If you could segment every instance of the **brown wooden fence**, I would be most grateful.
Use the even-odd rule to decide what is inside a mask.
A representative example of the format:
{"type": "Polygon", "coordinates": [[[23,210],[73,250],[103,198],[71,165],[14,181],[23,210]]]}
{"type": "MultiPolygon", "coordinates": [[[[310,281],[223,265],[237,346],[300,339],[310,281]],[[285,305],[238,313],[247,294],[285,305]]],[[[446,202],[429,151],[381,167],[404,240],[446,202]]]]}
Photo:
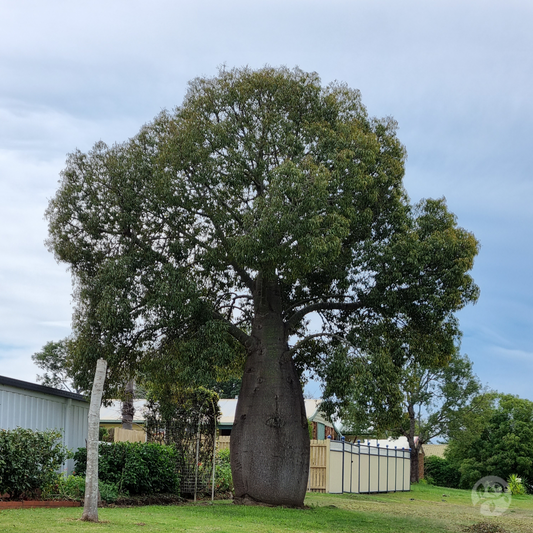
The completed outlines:
{"type": "Polygon", "coordinates": [[[146,434],[144,431],[134,430],[128,430],[118,427],[110,428],[109,432],[113,434],[113,442],[146,442],[146,434]]]}
{"type": "Polygon", "coordinates": [[[229,449],[230,445],[230,436],[219,436],[217,440],[217,450],[220,450],[229,449]]]}

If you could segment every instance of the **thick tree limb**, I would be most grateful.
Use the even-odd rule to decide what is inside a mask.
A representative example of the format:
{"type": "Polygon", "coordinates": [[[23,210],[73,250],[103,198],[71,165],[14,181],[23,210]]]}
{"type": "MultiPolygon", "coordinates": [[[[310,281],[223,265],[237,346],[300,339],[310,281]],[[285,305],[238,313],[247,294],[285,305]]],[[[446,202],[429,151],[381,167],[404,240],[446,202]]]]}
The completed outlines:
{"type": "Polygon", "coordinates": [[[314,338],[322,337],[326,336],[332,338],[333,338],[346,345],[353,349],[357,350],[357,347],[348,341],[348,340],[341,336],[333,333],[322,332],[320,333],[314,334],[307,336],[297,343],[290,349],[288,353],[291,354],[295,352],[304,344],[310,340],[314,338]]]}
{"type": "Polygon", "coordinates": [[[255,343],[254,339],[239,328],[220,313],[216,312],[213,312],[213,317],[221,321],[227,325],[229,333],[248,350],[252,347],[255,343]]]}
{"type": "Polygon", "coordinates": [[[351,311],[355,311],[361,309],[364,305],[360,302],[316,302],[318,303],[311,304],[295,312],[286,322],[286,327],[289,331],[293,329],[299,321],[307,315],[313,312],[330,310],[351,311]]]}

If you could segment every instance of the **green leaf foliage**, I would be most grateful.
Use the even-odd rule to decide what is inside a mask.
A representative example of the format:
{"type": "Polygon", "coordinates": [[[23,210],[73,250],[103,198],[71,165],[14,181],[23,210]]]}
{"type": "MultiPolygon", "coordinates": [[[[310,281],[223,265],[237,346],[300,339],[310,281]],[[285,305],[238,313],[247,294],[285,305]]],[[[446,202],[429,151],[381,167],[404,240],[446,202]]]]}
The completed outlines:
{"type": "Polygon", "coordinates": [[[152,442],[159,442],[174,447],[177,453],[176,460],[176,468],[180,475],[182,483],[182,492],[191,492],[191,483],[190,479],[196,475],[197,464],[204,465],[202,477],[207,483],[211,467],[207,470],[206,465],[212,465],[217,424],[220,417],[219,398],[217,393],[200,387],[192,389],[184,389],[164,383],[162,386],[154,383],[151,387],[151,393],[146,408],[146,428],[148,440],[152,442]]]}
{"type": "Polygon", "coordinates": [[[410,357],[404,360],[402,365],[395,365],[393,360],[382,353],[370,353],[361,370],[353,379],[351,393],[342,405],[342,416],[347,426],[352,425],[352,430],[357,434],[374,434],[378,436],[406,436],[412,448],[418,448],[432,439],[450,437],[462,431],[470,418],[482,410],[484,404],[477,399],[481,391],[480,382],[473,373],[471,361],[456,348],[448,361],[430,366],[425,362],[428,358],[424,351],[420,355],[410,346],[410,357]],[[384,394],[388,400],[383,400],[384,394]]]}
{"type": "Polygon", "coordinates": [[[217,452],[215,468],[215,492],[219,494],[226,494],[233,491],[233,485],[230,461],[230,449],[224,449],[217,452]]]}
{"type": "Polygon", "coordinates": [[[510,395],[490,395],[486,398],[491,404],[476,420],[476,424],[470,432],[457,434],[450,442],[446,452],[446,457],[461,473],[460,484],[462,488],[470,488],[482,477],[491,475],[507,479],[514,474],[530,484],[533,479],[533,402],[510,395]]]}
{"type": "Polygon", "coordinates": [[[81,476],[72,474],[74,475],[64,475],[60,476],[50,485],[45,488],[42,495],[44,499],[51,499],[72,500],[79,501],[83,499],[85,492],[85,478],[81,476]]]}
{"type": "MultiPolygon", "coordinates": [[[[323,88],[316,73],[266,67],[259,70],[243,69],[221,70],[217,77],[193,79],[183,104],[172,112],[163,112],[129,141],[110,147],[99,141],[89,153],[75,152],[69,155],[59,189],[46,211],[50,230],[49,247],[58,260],[68,263],[76,285],[74,327],[76,335],[73,371],[87,389],[97,357],[105,357],[109,362],[108,397],[113,395],[112,387],[139,372],[159,372],[187,383],[239,376],[247,352],[255,346],[253,327],[258,307],[251,294],[265,280],[278,286],[282,296],[281,319],[299,367],[333,377],[335,372],[327,366],[328,350],[319,352],[309,344],[319,334],[322,341],[338,338],[359,350],[382,350],[384,357],[405,358],[406,339],[422,335],[433,349],[426,351],[428,359],[450,355],[453,343],[443,329],[454,327],[452,314],[477,297],[477,288],[468,274],[479,246],[473,235],[460,227],[442,200],[427,200],[411,207],[402,184],[405,150],[397,138],[395,120],[369,118],[358,91],[338,83],[323,88]],[[309,317],[319,312],[324,327],[310,328],[309,317]]],[[[334,379],[328,392],[341,394],[342,383],[334,379]]]]}
{"type": "MultiPolygon", "coordinates": [[[[406,151],[396,136],[396,121],[369,117],[358,92],[339,82],[323,87],[317,74],[295,69],[265,67],[261,69],[222,69],[216,77],[191,80],[183,104],[171,112],[164,111],[129,141],[111,146],[99,141],[90,152],[69,154],[57,193],[48,205],[49,249],[71,269],[75,290],[73,374],[82,388],[89,389],[97,358],[108,360],[107,398],[117,397],[119,386],[140,374],[148,381],[200,385],[242,377],[239,418],[233,449],[235,496],[273,503],[303,506],[308,452],[300,384],[302,373],[324,378],[327,398],[343,399],[353,375],[363,372],[359,359],[378,352],[383,369],[393,375],[415,349],[428,365],[450,359],[458,329],[454,313],[478,297],[478,289],[469,274],[479,247],[474,235],[460,227],[442,198],[412,205],[402,184],[406,151]],[[270,419],[268,435],[260,452],[254,438],[270,419]],[[295,470],[283,479],[276,474],[283,460],[295,470]],[[286,454],[278,454],[280,439],[286,454]]],[[[389,388],[376,401],[395,407],[400,397],[389,388]]]]}
{"type": "MultiPolygon", "coordinates": [[[[100,443],[99,448],[99,460],[98,471],[99,481],[116,486],[117,492],[126,492],[132,495],[146,495],[158,493],[168,493],[179,494],[178,453],[174,447],[150,443],[115,442],[117,443],[100,443]]],[[[84,476],[86,472],[87,453],[85,448],[79,448],[74,456],[75,464],[75,470],[78,475],[84,476]]]]}
{"type": "Polygon", "coordinates": [[[72,359],[73,348],[72,345],[72,339],[66,338],[56,342],[52,341],[45,344],[41,351],[32,355],[32,360],[37,366],[46,372],[42,375],[37,377],[37,381],[41,383],[45,386],[66,390],[72,392],[82,392],[73,384],[72,359]]]}
{"type": "Polygon", "coordinates": [[[55,481],[58,476],[58,470],[69,456],[69,452],[62,442],[62,436],[60,432],[55,430],[39,431],[20,428],[10,430],[0,430],[0,494],[8,493],[13,500],[23,496],[29,497],[38,496],[43,489],[55,481]]]}
{"type": "Polygon", "coordinates": [[[438,486],[454,488],[459,488],[459,484],[461,475],[458,469],[451,464],[447,459],[436,456],[429,456],[424,458],[424,478],[430,483],[438,486]]]}

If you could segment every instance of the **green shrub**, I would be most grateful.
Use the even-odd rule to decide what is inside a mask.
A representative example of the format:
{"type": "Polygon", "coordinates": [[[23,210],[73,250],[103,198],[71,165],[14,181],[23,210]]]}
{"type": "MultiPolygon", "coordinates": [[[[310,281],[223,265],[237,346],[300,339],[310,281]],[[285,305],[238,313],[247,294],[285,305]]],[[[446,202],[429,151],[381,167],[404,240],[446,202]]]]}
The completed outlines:
{"type": "Polygon", "coordinates": [[[508,488],[512,495],[522,495],[526,494],[526,489],[523,483],[521,478],[519,478],[516,474],[512,474],[508,480],[508,488]]]}
{"type": "Polygon", "coordinates": [[[99,430],[99,441],[108,442],[113,442],[113,440],[109,432],[109,429],[100,427],[99,430]]]}
{"type": "Polygon", "coordinates": [[[119,488],[116,484],[107,482],[99,481],[99,487],[100,495],[101,499],[108,503],[112,503],[116,501],[120,495],[124,494],[120,492],[119,488]]]}
{"type": "MultiPolygon", "coordinates": [[[[85,478],[77,475],[71,475],[69,476],[59,476],[55,483],[46,487],[42,494],[43,499],[48,499],[71,500],[79,501],[84,498],[85,490],[85,478]]],[[[101,499],[109,503],[115,502],[120,495],[119,488],[116,484],[99,481],[99,489],[101,499]]]]}
{"type": "Polygon", "coordinates": [[[230,464],[230,449],[225,449],[217,452],[217,455],[215,471],[215,492],[220,493],[225,493],[233,491],[233,486],[231,469],[230,464]]]}
{"type": "Polygon", "coordinates": [[[461,477],[460,472],[451,465],[447,459],[435,456],[424,457],[424,478],[430,483],[439,486],[454,488],[458,488],[461,477]]]}
{"type": "Polygon", "coordinates": [[[0,430],[0,494],[7,493],[13,498],[18,498],[22,496],[33,497],[39,496],[42,490],[55,482],[59,475],[57,471],[69,456],[68,450],[61,442],[62,436],[60,432],[55,430],[37,431],[20,428],[10,430],[0,430]]]}
{"type": "Polygon", "coordinates": [[[52,484],[47,486],[43,491],[42,495],[44,499],[51,499],[72,500],[79,501],[84,497],[85,485],[85,478],[80,476],[73,475],[67,476],[62,475],[58,477],[56,481],[52,484]]]}
{"type": "MultiPolygon", "coordinates": [[[[99,448],[99,480],[116,485],[119,491],[127,491],[131,495],[162,493],[168,493],[179,494],[179,477],[176,469],[177,453],[174,447],[151,443],[142,443],[118,442],[116,443],[100,443],[99,448]]],[[[86,448],[79,448],[74,457],[76,463],[75,470],[79,475],[85,475],[86,467],[86,448]]]]}

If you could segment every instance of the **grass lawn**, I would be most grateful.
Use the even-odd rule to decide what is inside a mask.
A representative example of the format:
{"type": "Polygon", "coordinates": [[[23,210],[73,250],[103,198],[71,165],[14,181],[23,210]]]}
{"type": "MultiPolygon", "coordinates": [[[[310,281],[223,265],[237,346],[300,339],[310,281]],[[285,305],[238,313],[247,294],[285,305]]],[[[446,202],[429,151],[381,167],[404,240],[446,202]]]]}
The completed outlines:
{"type": "Polygon", "coordinates": [[[78,520],[82,512],[81,508],[8,510],[0,511],[0,532],[49,533],[72,532],[133,533],[163,532],[274,533],[288,532],[299,533],[334,533],[355,532],[378,533],[426,533],[461,532],[465,527],[482,521],[500,525],[510,533],[533,532],[533,496],[514,497],[508,511],[500,517],[484,517],[471,505],[470,492],[422,485],[413,487],[411,492],[374,495],[344,495],[308,494],[306,501],[308,508],[302,510],[235,506],[229,501],[218,501],[213,505],[202,503],[196,505],[154,506],[127,508],[105,508],[99,510],[100,524],[85,523],[78,520]]]}

